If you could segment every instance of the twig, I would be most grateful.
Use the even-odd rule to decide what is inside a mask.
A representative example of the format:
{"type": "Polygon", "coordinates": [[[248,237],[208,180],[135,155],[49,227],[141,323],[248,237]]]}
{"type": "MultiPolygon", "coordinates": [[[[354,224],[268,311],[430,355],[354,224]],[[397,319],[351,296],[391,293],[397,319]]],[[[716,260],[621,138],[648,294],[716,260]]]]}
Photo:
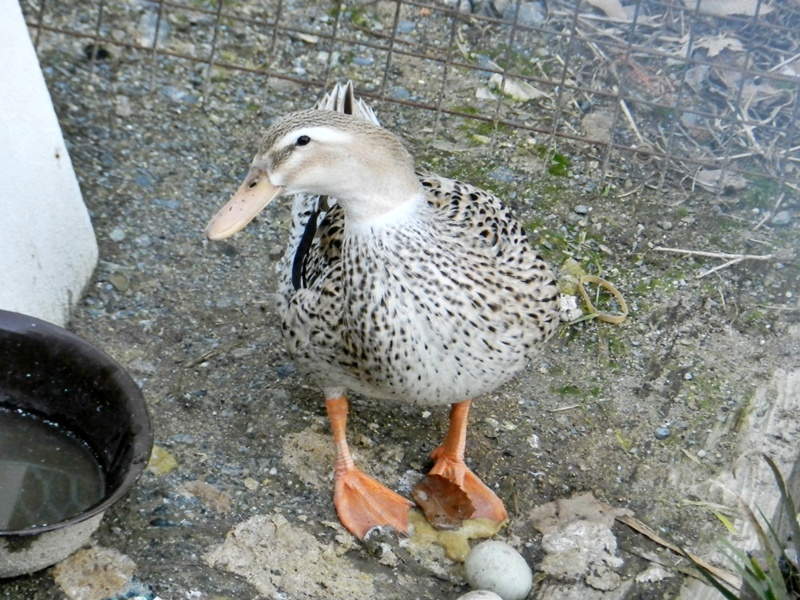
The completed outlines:
{"type": "Polygon", "coordinates": [[[777,214],[779,208],[784,198],[785,192],[781,192],[772,211],[770,212],[768,211],[765,216],[753,229],[753,231],[757,230],[760,227],[769,219],[772,215],[777,214]]]}
{"type": "Polygon", "coordinates": [[[743,261],[746,257],[738,257],[727,262],[712,268],[698,275],[696,279],[699,279],[709,275],[715,272],[743,261]]]}
{"type": "Polygon", "coordinates": [[[628,121],[640,144],[644,144],[645,142],[624,100],[625,99],[620,98],[619,102],[622,109],[623,113],[628,121]]]}
{"type": "Polygon", "coordinates": [[[617,199],[621,199],[626,197],[637,193],[642,191],[644,187],[644,185],[640,185],[628,191],[620,194],[617,197],[617,199]]]}
{"type": "Polygon", "coordinates": [[[218,355],[226,353],[245,343],[245,340],[239,340],[225,345],[221,345],[205,352],[200,356],[185,362],[182,366],[187,369],[195,367],[218,355]]]}
{"type": "Polygon", "coordinates": [[[666,247],[656,246],[653,250],[690,255],[724,259],[757,260],[770,260],[774,258],[774,254],[760,255],[738,254],[716,252],[700,251],[666,247]]]}
{"type": "Polygon", "coordinates": [[[581,407],[581,405],[579,404],[572,404],[574,405],[569,405],[567,406],[550,409],[549,408],[549,412],[561,412],[570,410],[581,407]]]}
{"type": "Polygon", "coordinates": [[[772,72],[776,71],[786,65],[800,59],[800,52],[788,58],[774,66],[775,67],[770,68],[768,72],[772,72]]]}
{"type": "Polygon", "coordinates": [[[657,246],[652,249],[661,252],[672,252],[676,254],[687,254],[691,256],[704,256],[708,258],[721,258],[729,261],[725,263],[698,275],[697,278],[700,279],[715,272],[745,260],[772,260],[776,256],[772,254],[730,254],[726,252],[706,252],[702,250],[685,250],[682,248],[666,248],[663,246],[657,246]]]}

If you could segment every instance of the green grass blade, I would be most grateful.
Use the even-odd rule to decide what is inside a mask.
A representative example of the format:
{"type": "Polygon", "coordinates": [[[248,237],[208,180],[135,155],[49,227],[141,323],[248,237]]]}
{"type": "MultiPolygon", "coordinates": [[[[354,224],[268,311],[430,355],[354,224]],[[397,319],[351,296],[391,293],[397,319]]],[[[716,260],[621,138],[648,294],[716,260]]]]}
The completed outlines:
{"type": "Polygon", "coordinates": [[[774,589],[778,599],[790,598],[778,564],[778,557],[782,555],[782,551],[767,534],[762,527],[753,511],[747,505],[742,502],[742,508],[753,526],[756,533],[766,561],[766,564],[769,575],[764,574],[766,580],[771,583],[770,588],[774,589]]]}
{"type": "Polygon", "coordinates": [[[697,562],[695,560],[691,554],[682,548],[679,548],[684,557],[688,558],[693,565],[708,582],[713,587],[728,600],[739,600],[739,597],[725,586],[713,573],[697,562]]]}
{"type": "Polygon", "coordinates": [[[772,458],[764,454],[764,458],[772,471],[779,489],[785,513],[788,518],[790,524],[792,535],[792,541],[796,552],[800,555],[800,523],[798,523],[796,506],[792,498],[787,489],[785,481],[777,465],[772,458]]]}
{"type": "Polygon", "coordinates": [[[734,546],[727,540],[721,538],[720,543],[722,553],[741,577],[748,588],[758,595],[761,600],[771,600],[764,588],[764,578],[759,578],[758,572],[764,577],[765,576],[759,567],[754,571],[750,555],[734,546]]]}

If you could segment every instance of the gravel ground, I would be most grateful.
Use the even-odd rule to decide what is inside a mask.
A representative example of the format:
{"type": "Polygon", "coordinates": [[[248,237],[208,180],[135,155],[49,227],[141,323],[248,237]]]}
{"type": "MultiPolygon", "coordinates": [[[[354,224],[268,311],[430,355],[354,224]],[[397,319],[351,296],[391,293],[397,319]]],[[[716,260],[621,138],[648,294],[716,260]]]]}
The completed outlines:
{"type": "MultiPolygon", "coordinates": [[[[240,183],[265,123],[274,116],[314,105],[318,92],[244,73],[215,72],[212,97],[201,103],[203,73],[184,62],[160,58],[154,71],[149,56],[118,48],[92,72],[80,40],[47,33],[39,54],[98,238],[102,260],[69,326],[125,365],[143,388],[153,414],[157,445],[177,461],[173,469],[162,460],[106,518],[95,537],[97,551],[113,549],[110,564],[133,560],[135,577],[129,589],[146,598],[456,598],[467,590],[460,568],[436,551],[389,542],[357,544],[338,526],[331,500],[331,443],[322,400],[312,381],[299,376],[282,348],[273,295],[289,217],[289,201],[277,202],[244,232],[225,243],[208,243],[201,234],[208,219],[240,183]],[[223,556],[213,553],[235,526],[239,546],[223,556]]],[[[421,166],[492,189],[517,211],[538,248],[557,268],[570,255],[587,271],[611,280],[629,301],[630,319],[620,326],[589,321],[567,326],[522,376],[474,405],[468,451],[471,467],[506,500],[512,521],[499,535],[517,548],[537,572],[546,554],[533,511],[544,503],[586,492],[616,509],[627,509],[671,541],[693,547],[726,532],[707,503],[735,504],[710,482],[734,470],[756,401],[776,397],[775,374],[798,368],[798,264],[795,256],[800,220],[796,199],[785,198],[782,219],[761,223],[771,200],[755,188],[719,198],[698,190],[636,191],[643,165],[621,159],[608,186],[597,184],[598,163],[585,148],[564,146],[568,173],[548,174],[534,141],[516,131],[500,131],[492,149],[478,126],[453,119],[432,143],[433,115],[392,105],[377,105],[383,123],[406,138],[421,166]],[[773,260],[741,262],[698,280],[697,275],[725,261],[655,252],[655,246],[753,254],[774,253],[773,260]]],[[[356,397],[348,430],[360,463],[381,480],[402,490],[431,464],[426,457],[444,436],[447,411],[380,404],[356,397]]],[[[643,553],[676,562],[651,543],[617,523],[617,580],[604,597],[602,584],[576,576],[564,586],[550,575],[538,579],[531,597],[572,597],[667,598],[676,597],[684,579],[676,571],[657,581],[635,577],[650,566],[643,553]]],[[[2,583],[0,597],[12,599],[89,598],[59,572],[50,570],[2,583]]],[[[340,69],[369,89],[380,75],[368,48],[340,69]]],[[[303,41],[294,40],[282,56],[292,70],[318,68],[303,41]]],[[[394,93],[415,97],[437,74],[407,70],[394,93]]],[[[790,470],[796,457],[789,432],[775,442],[777,458],[790,470]]],[[[66,4],[60,18],[85,21],[66,4]]],[[[126,28],[143,30],[135,11],[126,28]]],[[[103,560],[92,554],[81,558],[96,566],[103,560]]]]}

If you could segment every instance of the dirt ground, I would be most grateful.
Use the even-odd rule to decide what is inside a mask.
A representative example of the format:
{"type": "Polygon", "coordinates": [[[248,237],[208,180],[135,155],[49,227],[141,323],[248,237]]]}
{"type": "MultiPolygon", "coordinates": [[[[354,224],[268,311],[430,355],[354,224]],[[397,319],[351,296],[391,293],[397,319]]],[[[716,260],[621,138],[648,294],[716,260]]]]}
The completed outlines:
{"type": "MultiPolygon", "coordinates": [[[[101,261],[69,327],[115,357],[141,385],[151,408],[158,446],[174,458],[178,466],[147,471],[131,494],[108,513],[94,539],[99,547],[115,550],[133,560],[138,597],[167,599],[330,598],[454,598],[468,591],[459,567],[435,550],[422,551],[389,541],[364,546],[338,527],[332,503],[330,433],[321,396],[312,380],[298,375],[283,348],[273,298],[291,203],[278,201],[229,243],[207,243],[202,234],[206,222],[238,185],[267,119],[315,103],[317,92],[243,73],[221,73],[207,102],[199,102],[203,78],[191,64],[165,60],[152,72],[149,56],[117,48],[92,71],[81,40],[47,33],[39,50],[42,64],[98,238],[101,261]],[[237,525],[238,548],[223,556],[214,553],[237,525]]],[[[618,522],[612,530],[617,540],[617,584],[605,592],[579,575],[564,583],[538,569],[546,554],[532,515],[536,507],[586,491],[617,510],[624,508],[674,543],[701,550],[727,531],[713,512],[738,509],[711,481],[733,472],[753,419],[769,409],[782,373],[797,372],[800,354],[797,244],[800,219],[796,197],[784,197],[788,221],[761,223],[774,199],[757,186],[722,197],[677,185],[661,193],[639,185],[647,166],[621,156],[610,179],[599,184],[593,149],[563,143],[559,151],[569,159],[568,174],[549,174],[528,134],[501,130],[491,149],[478,127],[456,121],[432,141],[433,115],[384,103],[376,107],[384,125],[404,136],[422,167],[494,190],[512,206],[528,229],[531,241],[557,269],[571,255],[586,271],[610,279],[627,300],[631,315],[622,326],[590,321],[567,325],[525,372],[497,392],[475,401],[467,450],[471,468],[505,499],[512,519],[498,537],[512,542],[538,574],[531,597],[677,598],[685,576],[670,567],[659,581],[636,578],[651,565],[642,556],[657,556],[669,566],[680,561],[618,522]],[[698,275],[726,261],[657,251],[661,247],[774,256],[771,260],[745,260],[700,279],[698,275]]],[[[385,404],[354,397],[348,432],[361,466],[387,484],[406,493],[415,475],[431,466],[427,456],[445,434],[447,411],[385,404]]],[[[0,598],[39,600],[82,597],[50,570],[0,583],[0,598]]],[[[784,431],[774,453],[789,473],[796,458],[792,431],[784,431]]],[[[421,73],[407,73],[412,94],[421,73]]]]}

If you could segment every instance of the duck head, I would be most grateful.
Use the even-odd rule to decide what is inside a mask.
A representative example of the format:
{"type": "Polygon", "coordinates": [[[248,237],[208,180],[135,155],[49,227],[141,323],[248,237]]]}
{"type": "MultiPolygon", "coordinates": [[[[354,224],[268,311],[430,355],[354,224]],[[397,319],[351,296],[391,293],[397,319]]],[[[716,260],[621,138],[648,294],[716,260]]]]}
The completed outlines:
{"type": "Polygon", "coordinates": [[[301,193],[334,197],[343,205],[346,225],[372,224],[392,221],[394,215],[405,212],[421,198],[421,186],[415,174],[412,158],[398,137],[384,129],[355,116],[324,110],[309,110],[289,114],[272,125],[266,133],[244,181],[233,196],[210,221],[205,232],[209,240],[223,240],[242,229],[277,196],[301,193]]]}

